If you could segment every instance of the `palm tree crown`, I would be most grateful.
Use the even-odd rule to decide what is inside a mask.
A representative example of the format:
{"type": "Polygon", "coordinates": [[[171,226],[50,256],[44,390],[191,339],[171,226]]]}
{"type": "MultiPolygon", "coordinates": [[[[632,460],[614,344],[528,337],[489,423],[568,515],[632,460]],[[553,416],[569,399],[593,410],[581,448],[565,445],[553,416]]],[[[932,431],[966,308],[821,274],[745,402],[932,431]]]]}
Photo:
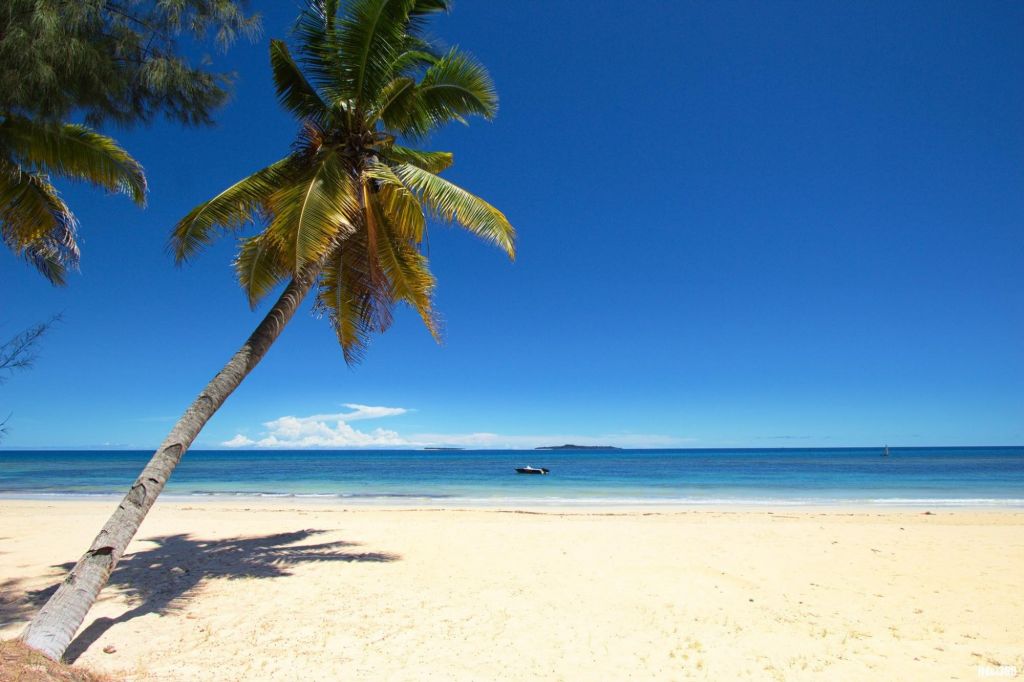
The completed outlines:
{"type": "Polygon", "coordinates": [[[41,123],[17,115],[0,113],[0,241],[35,267],[54,284],[64,284],[66,270],[78,268],[79,253],[76,237],[77,221],[50,181],[51,176],[87,182],[112,192],[125,193],[141,206],[145,203],[146,181],[141,166],[110,138],[95,132],[84,126],[65,123],[41,123]]]}
{"type": "Polygon", "coordinates": [[[305,276],[318,278],[316,309],[328,314],[348,362],[359,359],[370,333],[388,328],[394,304],[404,301],[416,309],[433,335],[439,335],[431,301],[435,281],[422,252],[427,217],[458,224],[500,247],[514,258],[514,230],[504,215],[491,205],[438,175],[453,163],[451,153],[419,150],[399,143],[420,141],[442,125],[476,115],[491,119],[497,111],[497,95],[486,69],[458,47],[439,52],[422,35],[427,16],[448,9],[448,0],[354,0],[341,7],[337,0],[313,0],[297,21],[298,61],[282,41],[271,42],[270,59],[279,102],[300,120],[301,128],[290,155],[247,177],[192,210],[173,230],[170,247],[179,262],[189,258],[219,235],[258,221],[265,226],[258,234],[242,238],[235,264],[239,280],[252,306],[284,279],[305,276]]]}
{"type": "Polygon", "coordinates": [[[170,246],[180,263],[219,235],[259,220],[265,227],[257,234],[242,239],[236,263],[238,278],[253,304],[283,280],[290,280],[263,320],[178,420],[81,559],[22,634],[23,642],[55,659],[61,656],[174,470],[203,427],[266,354],[309,291],[317,285],[316,307],[329,315],[349,362],[359,358],[370,333],[388,327],[393,306],[402,301],[414,306],[434,335],[438,331],[430,302],[434,281],[421,250],[428,216],[461,225],[513,254],[514,229],[497,209],[437,175],[452,163],[451,153],[418,151],[398,141],[419,140],[444,123],[473,115],[494,116],[498,98],[484,68],[458,49],[438,53],[421,35],[429,14],[447,9],[447,0],[353,0],[341,8],[336,0],[313,0],[296,25],[301,57],[297,64],[281,41],[271,44],[271,63],[279,99],[302,123],[293,151],[283,159],[247,177],[191,211],[174,229],[170,246]]]}

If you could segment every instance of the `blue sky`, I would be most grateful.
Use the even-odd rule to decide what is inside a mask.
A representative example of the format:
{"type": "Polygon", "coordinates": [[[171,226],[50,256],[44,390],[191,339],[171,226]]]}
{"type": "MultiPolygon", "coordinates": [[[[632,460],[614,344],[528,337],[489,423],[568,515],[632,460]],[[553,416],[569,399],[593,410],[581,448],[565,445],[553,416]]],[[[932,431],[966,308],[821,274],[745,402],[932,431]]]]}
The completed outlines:
{"type": "MultiPolygon", "coordinates": [[[[429,248],[446,328],[444,346],[435,345],[414,315],[404,312],[356,368],[345,367],[328,323],[302,311],[193,447],[434,444],[528,447],[570,440],[644,446],[727,447],[1024,444],[1024,41],[1024,4],[1008,2],[801,2],[462,2],[432,25],[435,34],[474,53],[491,69],[502,99],[497,121],[449,129],[429,142],[456,155],[450,177],[503,209],[520,232],[517,262],[456,229],[433,226],[429,248]]],[[[5,286],[0,332],[3,338],[59,311],[65,319],[45,340],[36,367],[0,387],[0,411],[11,414],[5,447],[152,447],[258,322],[231,276],[232,242],[227,240],[178,270],[163,249],[169,229],[188,209],[237,179],[286,153],[296,126],[275,104],[267,63],[268,40],[286,35],[298,4],[262,2],[266,33],[256,45],[240,44],[216,63],[239,73],[235,96],[213,129],[188,130],[167,124],[113,133],[144,164],[152,187],[147,209],[84,187],[62,188],[81,221],[82,272],[56,290],[5,251],[0,256],[5,286]]]]}

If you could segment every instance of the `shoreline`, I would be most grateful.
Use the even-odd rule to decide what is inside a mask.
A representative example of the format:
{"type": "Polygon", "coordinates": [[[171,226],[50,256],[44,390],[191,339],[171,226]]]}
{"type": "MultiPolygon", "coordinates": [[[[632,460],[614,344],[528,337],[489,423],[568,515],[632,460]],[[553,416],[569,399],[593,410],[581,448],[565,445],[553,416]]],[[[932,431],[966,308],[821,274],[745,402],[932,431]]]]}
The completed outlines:
{"type": "MultiPolygon", "coordinates": [[[[471,498],[458,496],[400,495],[357,495],[314,493],[244,493],[163,493],[157,501],[175,505],[210,505],[253,504],[262,506],[291,505],[295,507],[337,507],[378,510],[492,511],[499,510],[573,511],[612,510],[624,512],[635,511],[791,511],[884,512],[888,513],[928,511],[934,509],[949,513],[954,511],[1024,513],[1024,498],[794,498],[714,498],[705,500],[689,498],[670,499],[554,497],[550,498],[524,497],[471,498]]],[[[26,501],[65,503],[117,503],[125,493],[61,493],[0,493],[0,503],[26,501]]]]}
{"type": "MultiPolygon", "coordinates": [[[[260,513],[303,515],[324,513],[357,516],[419,514],[430,516],[516,516],[557,517],[682,518],[743,517],[769,520],[773,518],[880,519],[928,520],[934,518],[966,520],[982,520],[987,523],[1020,524],[1024,534],[1024,509],[1013,507],[977,507],[826,505],[785,506],[728,504],[702,505],[610,505],[606,504],[570,505],[507,505],[491,504],[478,506],[365,503],[350,504],[338,499],[298,499],[277,497],[181,498],[161,496],[153,507],[165,513],[187,512],[260,513]]],[[[0,511],[10,507],[31,509],[79,512],[85,510],[98,516],[96,531],[123,496],[40,499],[32,498],[0,498],[0,511]]]]}

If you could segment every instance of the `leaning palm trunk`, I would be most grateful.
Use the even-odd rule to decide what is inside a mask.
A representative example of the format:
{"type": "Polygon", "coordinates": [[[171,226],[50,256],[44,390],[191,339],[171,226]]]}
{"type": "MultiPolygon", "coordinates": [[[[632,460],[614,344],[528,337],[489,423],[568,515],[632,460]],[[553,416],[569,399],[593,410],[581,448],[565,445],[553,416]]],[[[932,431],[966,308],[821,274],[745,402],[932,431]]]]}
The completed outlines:
{"type": "Polygon", "coordinates": [[[242,347],[202,391],[170,432],[84,555],[73,568],[53,595],[21,635],[23,642],[55,661],[61,658],[141,523],[163,489],[172,472],[205,424],[262,358],[279,335],[309,291],[316,278],[316,270],[307,270],[292,280],[276,303],[242,347]]]}
{"type": "Polygon", "coordinates": [[[384,331],[390,324],[393,305],[406,302],[419,312],[431,333],[439,335],[431,301],[435,282],[423,250],[427,216],[457,223],[514,255],[514,229],[498,209],[438,175],[452,164],[451,153],[423,151],[396,144],[398,139],[420,139],[444,124],[478,114],[490,120],[497,111],[497,95],[485,68],[457,47],[441,53],[422,36],[426,16],[449,9],[446,0],[311,0],[296,26],[302,56],[298,63],[280,40],[271,43],[271,64],[279,100],[303,124],[292,154],[238,182],[192,210],[174,228],[170,245],[179,263],[193,256],[219,234],[232,233],[250,223],[266,222],[262,232],[242,240],[235,264],[239,280],[252,305],[293,274],[287,289],[243,347],[203,391],[168,436],[90,548],[23,634],[23,641],[54,659],[60,658],[172,471],[204,425],[264,354],[319,277],[316,308],[329,316],[347,361],[359,359],[371,333],[384,331]],[[313,75],[309,81],[302,72],[300,62],[313,75]]]}

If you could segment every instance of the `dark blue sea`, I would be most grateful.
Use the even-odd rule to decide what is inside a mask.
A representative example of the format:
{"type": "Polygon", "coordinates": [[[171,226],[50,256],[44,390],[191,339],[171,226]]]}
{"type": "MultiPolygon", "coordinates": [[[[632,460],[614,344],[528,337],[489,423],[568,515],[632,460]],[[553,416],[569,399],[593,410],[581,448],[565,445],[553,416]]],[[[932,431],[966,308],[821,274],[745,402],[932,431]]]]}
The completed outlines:
{"type": "MultiPolygon", "coordinates": [[[[175,498],[255,496],[340,500],[350,503],[452,506],[471,505],[814,505],[1024,507],[1024,447],[928,448],[892,448],[889,457],[882,457],[882,449],[795,449],[551,451],[282,451],[193,451],[186,454],[164,493],[175,498]],[[547,476],[516,475],[514,468],[526,465],[550,468],[547,476]]],[[[0,451],[0,497],[114,496],[123,494],[152,453],[147,451],[0,451]]]]}

